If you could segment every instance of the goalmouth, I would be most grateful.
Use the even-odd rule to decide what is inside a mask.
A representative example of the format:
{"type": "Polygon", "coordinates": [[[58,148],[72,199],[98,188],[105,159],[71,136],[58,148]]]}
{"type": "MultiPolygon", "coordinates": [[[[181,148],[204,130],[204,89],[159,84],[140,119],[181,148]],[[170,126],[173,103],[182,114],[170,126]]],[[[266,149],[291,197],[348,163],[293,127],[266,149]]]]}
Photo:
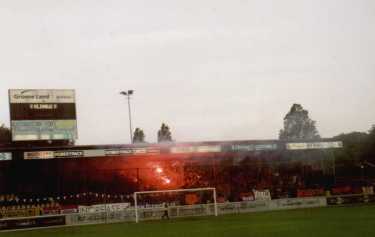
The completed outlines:
{"type": "MultiPolygon", "coordinates": [[[[218,214],[217,203],[216,188],[206,187],[207,188],[202,188],[182,189],[166,190],[150,191],[146,191],[134,192],[133,196],[134,200],[134,204],[135,218],[137,224],[139,221],[139,210],[141,209],[139,206],[139,200],[138,198],[143,195],[167,194],[176,193],[187,193],[208,192],[212,193],[213,203],[211,204],[200,204],[202,205],[206,205],[208,208],[208,205],[212,205],[213,204],[214,213],[213,213],[216,217],[218,214]]],[[[160,211],[165,211],[169,212],[169,207],[159,207],[157,208],[153,208],[160,211]]],[[[148,209],[153,209],[152,207],[148,209]]]]}

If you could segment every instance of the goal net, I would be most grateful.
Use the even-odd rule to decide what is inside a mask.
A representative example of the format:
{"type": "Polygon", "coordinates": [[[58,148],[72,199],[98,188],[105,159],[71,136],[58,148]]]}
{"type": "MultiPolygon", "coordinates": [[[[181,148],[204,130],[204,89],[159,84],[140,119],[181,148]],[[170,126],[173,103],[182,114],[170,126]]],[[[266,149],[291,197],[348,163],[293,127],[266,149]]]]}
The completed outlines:
{"type": "Polygon", "coordinates": [[[160,190],[156,191],[143,191],[134,193],[134,203],[135,217],[137,224],[140,220],[163,219],[192,216],[218,215],[217,209],[216,190],[215,188],[195,188],[193,189],[160,190]]]}

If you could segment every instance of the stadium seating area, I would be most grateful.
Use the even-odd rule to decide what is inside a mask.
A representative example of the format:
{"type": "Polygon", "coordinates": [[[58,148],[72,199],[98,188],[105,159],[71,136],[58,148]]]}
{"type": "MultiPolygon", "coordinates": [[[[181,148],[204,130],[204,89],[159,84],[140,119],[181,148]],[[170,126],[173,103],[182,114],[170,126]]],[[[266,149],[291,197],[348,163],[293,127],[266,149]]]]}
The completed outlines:
{"type": "MultiPolygon", "coordinates": [[[[192,163],[183,165],[183,185],[176,188],[189,188],[216,187],[219,202],[223,202],[250,201],[255,199],[254,190],[269,190],[272,199],[334,195],[369,193],[373,193],[373,189],[368,187],[372,185],[354,184],[349,182],[332,185],[330,182],[333,178],[324,174],[321,169],[302,165],[302,164],[283,166],[256,165],[253,161],[253,163],[238,165],[209,165],[192,163]]],[[[78,185],[79,179],[76,186],[82,187],[84,191],[76,192],[53,194],[46,196],[37,193],[25,192],[22,194],[17,194],[0,195],[0,218],[39,215],[74,212],[79,205],[92,205],[108,203],[133,203],[133,196],[135,184],[143,191],[161,188],[144,185],[138,180],[131,188],[126,185],[130,183],[128,177],[125,175],[120,177],[116,177],[114,182],[112,178],[98,185],[108,187],[111,192],[99,192],[95,190],[88,191],[90,187],[82,184],[78,185]],[[114,189],[110,189],[111,185],[118,187],[114,189]],[[121,179],[125,179],[124,183],[121,179]],[[122,190],[121,194],[118,190],[122,190]]],[[[155,200],[160,203],[164,201],[177,204],[187,204],[183,198],[169,197],[170,200],[155,200]]],[[[147,200],[140,199],[140,204],[147,204],[147,200]]],[[[211,201],[210,197],[206,197],[202,203],[211,201]]]]}
{"type": "Polygon", "coordinates": [[[238,166],[232,166],[219,169],[215,175],[214,172],[210,167],[204,166],[196,166],[194,167],[186,167],[184,171],[185,176],[184,183],[185,183],[184,188],[189,188],[206,187],[211,186],[216,187],[218,191],[218,195],[229,201],[241,201],[241,193],[246,193],[252,190],[262,190],[267,189],[271,191],[271,195],[273,199],[303,196],[318,196],[324,194],[324,190],[328,188],[324,182],[311,182],[309,177],[304,177],[301,172],[291,172],[288,170],[275,170],[267,167],[258,169],[238,166]],[[297,190],[311,190],[304,192],[297,190]]]}

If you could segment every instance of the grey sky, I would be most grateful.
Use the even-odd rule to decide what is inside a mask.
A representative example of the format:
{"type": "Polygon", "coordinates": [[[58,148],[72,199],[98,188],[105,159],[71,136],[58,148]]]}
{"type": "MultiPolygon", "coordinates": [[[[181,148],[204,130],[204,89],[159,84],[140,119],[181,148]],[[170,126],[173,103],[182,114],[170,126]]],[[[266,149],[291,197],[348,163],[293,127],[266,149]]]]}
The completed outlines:
{"type": "Polygon", "coordinates": [[[375,1],[371,0],[252,0],[200,0],[118,1],[6,0],[0,2],[0,109],[0,121],[9,126],[7,88],[63,88],[76,89],[79,133],[79,144],[124,143],[129,141],[126,100],[119,95],[119,91],[125,89],[135,89],[133,104],[134,124],[145,130],[147,141],[156,141],[156,133],[162,121],[170,124],[175,139],[181,141],[276,138],[279,130],[282,126],[282,118],[294,102],[301,103],[316,121],[321,135],[325,137],[355,130],[366,131],[375,123],[375,1]]]}

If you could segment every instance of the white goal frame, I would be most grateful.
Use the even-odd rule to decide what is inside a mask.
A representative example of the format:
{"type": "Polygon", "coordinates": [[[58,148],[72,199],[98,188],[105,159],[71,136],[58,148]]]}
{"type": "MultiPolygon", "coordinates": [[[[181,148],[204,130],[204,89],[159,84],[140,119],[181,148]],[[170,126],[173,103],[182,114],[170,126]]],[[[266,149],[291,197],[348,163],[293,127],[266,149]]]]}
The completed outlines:
{"type": "Polygon", "coordinates": [[[217,216],[218,216],[217,202],[216,189],[217,188],[206,187],[208,188],[202,188],[182,189],[166,190],[148,191],[144,191],[134,192],[133,196],[134,200],[135,219],[137,224],[139,222],[138,207],[137,201],[137,197],[139,194],[143,194],[162,193],[181,192],[187,192],[206,191],[212,191],[213,195],[214,205],[214,215],[217,216]]]}

